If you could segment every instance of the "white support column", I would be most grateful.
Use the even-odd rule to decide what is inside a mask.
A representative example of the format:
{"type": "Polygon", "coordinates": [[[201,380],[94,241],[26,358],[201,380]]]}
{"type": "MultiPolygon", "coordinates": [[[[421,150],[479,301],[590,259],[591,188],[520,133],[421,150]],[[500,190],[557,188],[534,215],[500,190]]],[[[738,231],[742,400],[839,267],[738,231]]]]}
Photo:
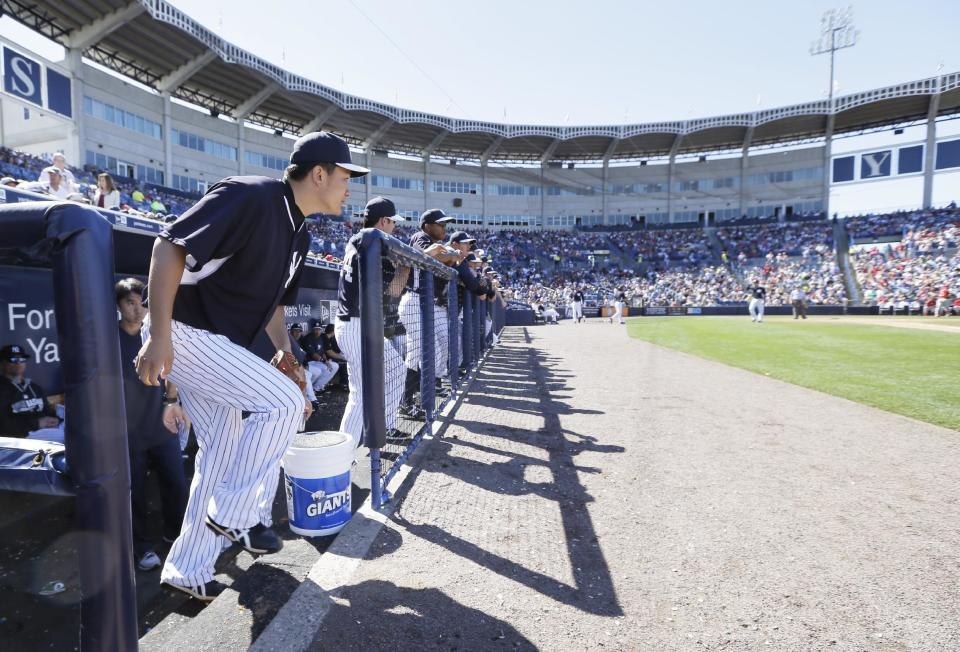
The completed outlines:
{"type": "Polygon", "coordinates": [[[830,195],[832,176],[832,139],[835,121],[835,116],[832,112],[827,118],[825,133],[823,164],[822,206],[825,216],[830,219],[830,195]]]}
{"type": "MultiPolygon", "coordinates": [[[[365,182],[364,186],[365,190],[365,203],[369,202],[373,195],[372,192],[372,181],[373,173],[372,171],[364,177],[365,182]]],[[[367,169],[372,170],[372,159],[373,155],[372,148],[368,147],[365,152],[366,164],[367,169]]]]}
{"type": "Polygon", "coordinates": [[[928,110],[926,140],[924,155],[922,207],[926,209],[932,207],[932,197],[935,167],[936,131],[936,118],[938,113],[940,97],[938,83],[938,92],[931,96],[928,110]]]}
{"type": "Polygon", "coordinates": [[[546,213],[545,208],[547,192],[545,169],[561,141],[558,139],[553,139],[541,157],[540,162],[540,174],[541,222],[545,227],[546,223],[546,213]]]}
{"type": "Polygon", "coordinates": [[[481,219],[485,228],[488,222],[487,217],[487,203],[486,199],[487,193],[487,184],[488,162],[503,141],[503,137],[497,137],[485,150],[481,155],[480,159],[481,171],[481,219]]]}
{"type": "Polygon", "coordinates": [[[547,190],[545,183],[545,178],[544,169],[545,163],[541,162],[540,171],[540,204],[541,222],[544,227],[546,226],[545,206],[547,190]]]}
{"type": "Polygon", "coordinates": [[[746,200],[747,171],[749,166],[749,151],[754,129],[751,125],[746,132],[742,148],[740,171],[739,187],[738,218],[742,217],[746,210],[746,200]]]}
{"type": "Polygon", "coordinates": [[[612,139],[604,155],[602,162],[602,176],[601,199],[601,213],[602,224],[606,225],[608,223],[607,219],[608,213],[608,180],[609,162],[619,144],[619,139],[612,139]]]}
{"type": "Polygon", "coordinates": [[[430,155],[428,154],[423,158],[424,168],[424,177],[423,200],[423,212],[429,209],[430,176],[430,155]]]}
{"type": "Polygon", "coordinates": [[[246,174],[245,147],[244,117],[237,118],[237,163],[238,173],[241,177],[246,174]]]}
{"type": "Polygon", "coordinates": [[[86,119],[83,113],[83,100],[85,89],[82,60],[82,51],[78,49],[68,49],[66,58],[72,77],[72,90],[73,96],[71,100],[73,115],[74,127],[68,140],[74,149],[72,164],[82,167],[85,163],[85,152],[86,148],[84,124],[86,119]]]}
{"type": "Polygon", "coordinates": [[[164,154],[164,186],[173,187],[173,152],[172,129],[172,105],[170,92],[164,92],[161,94],[163,102],[163,132],[164,154]]]}
{"type": "Polygon", "coordinates": [[[488,166],[486,161],[481,161],[481,216],[484,227],[487,226],[487,180],[488,166]]]}
{"type": "Polygon", "coordinates": [[[676,154],[679,148],[683,135],[677,134],[671,148],[669,155],[669,160],[667,180],[667,223],[672,223],[673,207],[673,181],[675,161],[676,154]]]}

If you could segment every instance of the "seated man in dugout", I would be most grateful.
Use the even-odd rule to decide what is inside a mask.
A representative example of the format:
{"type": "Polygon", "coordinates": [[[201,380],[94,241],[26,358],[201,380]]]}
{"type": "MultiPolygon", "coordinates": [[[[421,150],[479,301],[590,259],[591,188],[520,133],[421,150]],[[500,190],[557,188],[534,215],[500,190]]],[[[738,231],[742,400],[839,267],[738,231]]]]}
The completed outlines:
{"type": "Polygon", "coordinates": [[[63,430],[55,407],[48,399],[43,389],[25,375],[28,361],[31,356],[23,346],[16,344],[10,344],[0,349],[0,364],[2,364],[2,376],[0,376],[0,436],[35,439],[63,443],[63,430]]]}

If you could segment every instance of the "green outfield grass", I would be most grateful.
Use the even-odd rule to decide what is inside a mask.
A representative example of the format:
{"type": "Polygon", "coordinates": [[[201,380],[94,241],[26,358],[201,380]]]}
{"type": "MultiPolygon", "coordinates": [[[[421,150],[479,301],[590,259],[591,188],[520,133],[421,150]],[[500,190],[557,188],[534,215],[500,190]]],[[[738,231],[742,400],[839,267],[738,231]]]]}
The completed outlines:
{"type": "Polygon", "coordinates": [[[648,317],[628,320],[629,335],[654,343],[907,416],[960,431],[960,333],[931,331],[851,323],[824,317],[798,321],[787,318],[768,317],[763,324],[755,324],[745,317],[648,317]]]}

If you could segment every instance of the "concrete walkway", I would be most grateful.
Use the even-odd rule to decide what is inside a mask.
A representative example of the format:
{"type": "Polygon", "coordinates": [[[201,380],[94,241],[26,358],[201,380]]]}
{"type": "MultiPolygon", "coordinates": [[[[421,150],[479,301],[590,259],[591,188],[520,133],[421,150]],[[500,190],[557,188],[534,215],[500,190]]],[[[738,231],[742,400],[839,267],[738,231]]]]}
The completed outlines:
{"type": "Polygon", "coordinates": [[[956,470],[960,467],[960,434],[627,338],[624,327],[595,323],[508,329],[442,438],[431,443],[408,491],[347,579],[323,597],[327,609],[311,646],[315,650],[512,649],[575,650],[943,650],[960,648],[960,505],[956,470]]]}

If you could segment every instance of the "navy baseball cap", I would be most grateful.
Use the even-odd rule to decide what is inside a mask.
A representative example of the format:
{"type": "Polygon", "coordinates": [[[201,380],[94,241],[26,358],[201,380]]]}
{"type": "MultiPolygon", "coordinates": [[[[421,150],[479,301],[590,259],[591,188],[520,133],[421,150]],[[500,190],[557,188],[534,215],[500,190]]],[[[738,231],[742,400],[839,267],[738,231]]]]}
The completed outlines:
{"type": "Polygon", "coordinates": [[[455,231],[449,238],[448,243],[456,243],[471,244],[476,242],[476,239],[470,236],[467,232],[463,231],[455,231]]]}
{"type": "Polygon", "coordinates": [[[295,141],[290,157],[290,164],[329,163],[333,163],[350,172],[351,177],[363,176],[369,173],[369,169],[353,164],[349,148],[345,140],[331,133],[321,131],[304,135],[295,141]]]}
{"type": "Polygon", "coordinates": [[[446,215],[441,209],[431,209],[424,212],[421,216],[419,222],[421,226],[427,224],[445,224],[454,221],[454,217],[446,215]]]}
{"type": "Polygon", "coordinates": [[[19,345],[14,344],[5,346],[0,351],[0,360],[11,362],[24,362],[31,357],[30,353],[23,347],[19,345]]]}
{"type": "Polygon", "coordinates": [[[478,257],[473,253],[469,253],[465,258],[465,260],[469,263],[475,263],[473,262],[479,263],[480,261],[478,257]]]}
{"type": "Polygon", "coordinates": [[[324,326],[323,322],[319,319],[314,319],[310,321],[310,325],[311,329],[314,328],[321,328],[324,326]]]}
{"type": "Polygon", "coordinates": [[[374,197],[367,203],[363,212],[362,216],[365,221],[375,220],[378,221],[383,218],[388,218],[396,222],[406,221],[404,217],[397,214],[396,207],[392,201],[383,197],[374,197]]]}
{"type": "Polygon", "coordinates": [[[291,332],[297,330],[302,331],[303,329],[301,324],[299,323],[294,323],[290,325],[289,329],[291,332]]]}

